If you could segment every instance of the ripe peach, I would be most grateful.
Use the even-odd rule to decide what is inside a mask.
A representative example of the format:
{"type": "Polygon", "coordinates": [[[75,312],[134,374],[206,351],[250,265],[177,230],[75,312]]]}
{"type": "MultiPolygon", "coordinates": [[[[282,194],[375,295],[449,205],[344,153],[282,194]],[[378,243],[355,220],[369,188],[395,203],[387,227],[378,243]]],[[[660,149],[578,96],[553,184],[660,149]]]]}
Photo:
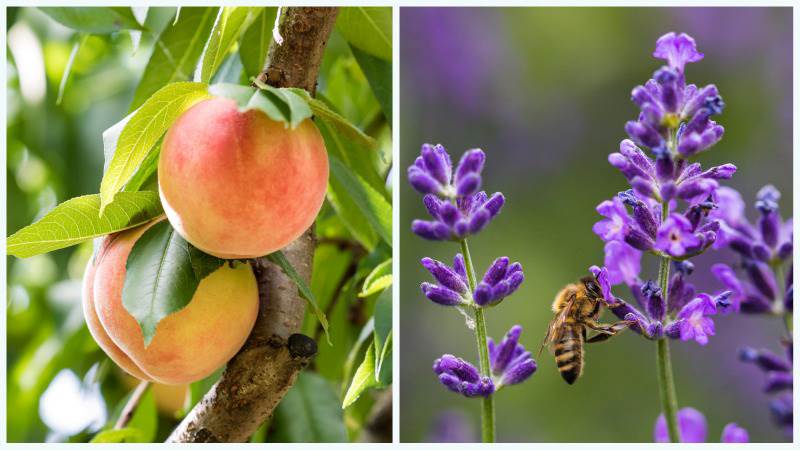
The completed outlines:
{"type": "Polygon", "coordinates": [[[292,131],[283,123],[272,120],[260,110],[239,111],[233,99],[212,98],[198,103],[181,115],[167,132],[162,145],[158,168],[159,190],[164,209],[171,224],[186,240],[207,253],[223,258],[248,258],[262,256],[283,248],[311,226],[323,203],[328,181],[328,159],[322,136],[309,118],[292,131]]]}
{"type": "Polygon", "coordinates": [[[97,255],[93,270],[87,269],[88,280],[84,298],[86,320],[98,343],[114,361],[130,374],[140,379],[167,384],[186,384],[206,377],[228,361],[242,346],[254,324],[258,311],[258,293],[255,277],[249,265],[241,264],[233,268],[225,265],[201,280],[193,297],[186,307],[163,318],[157,325],[154,338],[146,349],[139,324],[122,305],[122,294],[126,273],[127,258],[134,244],[148,228],[157,222],[151,223],[107,237],[102,248],[97,255]]]}

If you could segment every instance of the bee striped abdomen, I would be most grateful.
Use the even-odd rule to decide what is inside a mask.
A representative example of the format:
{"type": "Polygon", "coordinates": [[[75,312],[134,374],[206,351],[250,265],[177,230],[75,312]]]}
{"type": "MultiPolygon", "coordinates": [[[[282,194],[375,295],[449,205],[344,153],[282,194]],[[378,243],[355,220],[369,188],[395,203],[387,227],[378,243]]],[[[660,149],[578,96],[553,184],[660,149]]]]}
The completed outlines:
{"type": "Polygon", "coordinates": [[[554,347],[554,352],[557,365],[563,379],[569,384],[573,384],[581,374],[583,365],[583,345],[580,327],[566,325],[563,330],[561,337],[554,347]]]}

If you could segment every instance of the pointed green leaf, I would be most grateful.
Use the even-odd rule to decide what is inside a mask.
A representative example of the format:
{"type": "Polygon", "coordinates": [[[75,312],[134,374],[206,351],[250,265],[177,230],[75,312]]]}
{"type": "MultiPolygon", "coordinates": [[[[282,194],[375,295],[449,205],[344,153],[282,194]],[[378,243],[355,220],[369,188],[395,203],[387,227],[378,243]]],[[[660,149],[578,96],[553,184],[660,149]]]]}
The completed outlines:
{"type": "Polygon", "coordinates": [[[134,95],[130,110],[134,110],[140,106],[155,92],[160,88],[170,83],[178,81],[188,81],[192,79],[195,68],[205,46],[220,8],[202,7],[183,7],[179,18],[173,25],[168,25],[155,42],[154,48],[134,95]]]}
{"type": "Polygon", "coordinates": [[[157,192],[121,192],[112,203],[100,214],[100,195],[96,194],[73,198],[57,206],[38,221],[18,231],[7,239],[7,254],[23,258],[63,248],[105,235],[134,227],[149,221],[163,213],[157,192]]]}
{"type": "Polygon", "coordinates": [[[329,161],[332,178],[341,185],[359,209],[374,230],[387,244],[391,245],[392,239],[392,206],[384,197],[357,175],[333,156],[329,156],[329,161]]]}
{"type": "Polygon", "coordinates": [[[292,89],[283,88],[279,89],[257,82],[259,89],[250,87],[226,83],[215,84],[208,87],[211,95],[228,98],[236,101],[240,111],[255,109],[262,111],[271,119],[285,123],[287,127],[294,129],[303,121],[311,117],[312,112],[305,98],[292,89]]]}
{"type": "Polygon", "coordinates": [[[371,387],[376,386],[377,382],[374,375],[375,371],[375,358],[374,343],[371,343],[367,349],[363,360],[353,376],[353,379],[346,393],[341,407],[345,409],[355,402],[362,394],[365,391],[371,387]]]}
{"type": "Polygon", "coordinates": [[[389,341],[392,331],[392,292],[386,289],[379,297],[375,304],[375,307],[373,315],[374,319],[374,338],[375,360],[375,374],[376,381],[380,381],[380,373],[384,362],[384,358],[387,353],[387,346],[392,346],[389,341]]]}
{"type": "Polygon", "coordinates": [[[357,127],[327,106],[323,101],[313,98],[304,90],[296,88],[284,88],[284,90],[292,91],[299,96],[304,98],[310,107],[313,114],[329,124],[344,136],[344,137],[368,148],[374,148],[378,145],[373,138],[367,135],[357,127]]]}
{"type": "Polygon", "coordinates": [[[376,353],[376,371],[375,376],[379,387],[388,387],[392,382],[392,370],[393,362],[392,357],[393,349],[392,345],[393,333],[394,332],[390,331],[380,354],[376,353]]]}
{"type": "Polygon", "coordinates": [[[349,43],[370,54],[386,60],[392,60],[392,7],[346,7],[341,9],[336,22],[336,28],[349,43]]]}
{"type": "Polygon", "coordinates": [[[255,18],[259,11],[259,8],[251,7],[224,7],[213,28],[203,56],[200,81],[208,83],[214,74],[220,66],[229,52],[235,44],[241,35],[255,18]]]}
{"type": "Polygon", "coordinates": [[[347,442],[347,434],[344,422],[343,412],[339,406],[340,401],[329,381],[313,372],[303,371],[298,377],[296,382],[281,401],[276,410],[274,420],[270,427],[275,430],[267,439],[272,442],[310,443],[325,442],[347,442]]]}
{"type": "Polygon", "coordinates": [[[144,338],[145,348],[149,345],[154,337],[157,325],[165,317],[184,308],[191,300],[199,283],[192,266],[188,244],[171,226],[168,221],[162,221],[149,228],[136,242],[131,250],[126,263],[126,274],[122,294],[122,302],[125,309],[139,322],[144,338]]]}
{"type": "Polygon", "coordinates": [[[264,7],[261,11],[256,19],[248,28],[240,39],[239,53],[248,78],[257,76],[264,69],[270,43],[272,39],[272,32],[277,12],[277,7],[264,7]]]}
{"type": "Polygon", "coordinates": [[[392,285],[393,278],[392,275],[392,259],[389,258],[374,268],[365,279],[361,291],[358,296],[363,298],[368,297],[384,290],[392,285]]]}
{"type": "Polygon", "coordinates": [[[59,23],[75,30],[90,33],[103,34],[115,32],[124,29],[142,30],[143,28],[136,19],[130,7],[40,7],[43,12],[59,23]]]}
{"type": "Polygon", "coordinates": [[[390,127],[392,123],[392,62],[378,58],[363,51],[356,47],[351,45],[350,49],[359,65],[367,80],[373,94],[380,105],[390,127]]]}
{"type": "MultiPolygon", "coordinates": [[[[154,94],[135,112],[125,119],[126,123],[122,129],[116,143],[111,160],[101,182],[100,190],[101,202],[101,211],[112,202],[115,196],[136,171],[149,152],[177,118],[190,107],[209,96],[207,87],[204,83],[178,82],[165,86],[154,94]]],[[[104,133],[104,145],[115,143],[113,139],[106,140],[104,133]]],[[[105,150],[110,154],[110,149],[105,150]]],[[[111,129],[117,129],[116,125],[111,129]]]]}
{"type": "Polygon", "coordinates": [[[277,251],[267,256],[267,259],[280,267],[283,271],[296,285],[300,294],[307,302],[313,311],[323,328],[329,345],[332,345],[330,338],[328,327],[328,322],[325,313],[319,307],[311,290],[303,278],[297,272],[281,251],[277,251]]]}

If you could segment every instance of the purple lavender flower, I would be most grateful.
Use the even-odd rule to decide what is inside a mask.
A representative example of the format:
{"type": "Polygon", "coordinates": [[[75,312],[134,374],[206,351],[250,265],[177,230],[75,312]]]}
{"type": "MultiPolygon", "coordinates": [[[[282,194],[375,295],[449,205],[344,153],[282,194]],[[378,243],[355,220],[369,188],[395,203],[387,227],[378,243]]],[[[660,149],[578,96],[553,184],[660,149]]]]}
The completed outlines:
{"type": "Polygon", "coordinates": [[[428,437],[427,442],[448,443],[465,443],[474,442],[476,439],[473,427],[461,411],[455,410],[446,410],[436,416],[431,432],[428,437]]]}
{"type": "Polygon", "coordinates": [[[681,257],[692,251],[700,246],[701,241],[693,232],[692,225],[686,217],[680,214],[673,213],[662,223],[658,230],[654,247],[672,257],[681,257]]]}
{"type": "MultiPolygon", "coordinates": [[[[705,416],[699,411],[690,407],[685,407],[678,411],[678,424],[680,439],[680,443],[705,443],[708,434],[707,423],[705,416]]],[[[749,436],[746,430],[735,423],[729,423],[723,429],[721,436],[721,442],[726,443],[745,443],[749,442],[749,436]]],[[[670,443],[666,420],[662,413],[657,419],[653,431],[654,437],[654,441],[658,443],[670,443]]]]}
{"type": "Polygon", "coordinates": [[[670,67],[675,69],[679,72],[683,72],[685,64],[689,62],[696,62],[702,60],[705,55],[697,51],[696,44],[692,37],[684,33],[677,34],[674,32],[669,32],[658,39],[656,43],[656,48],[653,54],[654,57],[667,60],[670,67]]]}
{"type": "Polygon", "coordinates": [[[459,393],[467,397],[487,397],[495,391],[495,387],[492,379],[485,377],[481,377],[477,368],[462,359],[449,354],[445,354],[434,362],[433,369],[442,384],[452,391],[459,393]]]}
{"type": "Polygon", "coordinates": [[[639,279],[638,277],[641,271],[641,251],[634,248],[624,242],[615,240],[606,243],[604,250],[605,257],[604,264],[608,271],[608,282],[613,285],[624,283],[629,286],[636,284],[639,279]]]}
{"type": "Polygon", "coordinates": [[[536,371],[537,367],[536,361],[531,357],[531,353],[525,350],[524,346],[518,343],[522,330],[521,326],[515,324],[509,331],[501,342],[496,345],[492,339],[489,339],[488,344],[492,373],[498,390],[504,386],[521,383],[531,376],[536,371]]]}
{"type": "Polygon", "coordinates": [[[468,150],[462,157],[454,173],[450,156],[442,145],[423,144],[421,154],[408,169],[408,178],[411,185],[419,192],[425,194],[423,201],[433,221],[415,220],[412,224],[412,231],[423,238],[431,240],[460,240],[479,232],[498,214],[505,201],[502,193],[494,193],[491,197],[479,189],[482,183],[481,173],[485,160],[485,155],[481,149],[468,150]]]}
{"type": "Polygon", "coordinates": [[[476,304],[482,307],[489,306],[494,306],[498,304],[507,296],[515,292],[524,280],[521,263],[516,262],[510,265],[508,257],[501,257],[496,259],[493,263],[487,270],[483,278],[477,285],[473,296],[476,304]]]}

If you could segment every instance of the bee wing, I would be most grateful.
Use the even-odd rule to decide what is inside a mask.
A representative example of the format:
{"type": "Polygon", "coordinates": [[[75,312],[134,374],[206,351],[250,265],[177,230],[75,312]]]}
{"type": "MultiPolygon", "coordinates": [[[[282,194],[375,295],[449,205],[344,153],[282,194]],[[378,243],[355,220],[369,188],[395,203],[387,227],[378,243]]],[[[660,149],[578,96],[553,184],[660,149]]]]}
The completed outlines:
{"type": "Polygon", "coordinates": [[[575,299],[573,296],[565,306],[551,321],[548,327],[548,330],[544,338],[540,348],[539,353],[540,355],[545,346],[551,347],[552,345],[560,340],[563,328],[562,326],[570,312],[575,299]]]}

